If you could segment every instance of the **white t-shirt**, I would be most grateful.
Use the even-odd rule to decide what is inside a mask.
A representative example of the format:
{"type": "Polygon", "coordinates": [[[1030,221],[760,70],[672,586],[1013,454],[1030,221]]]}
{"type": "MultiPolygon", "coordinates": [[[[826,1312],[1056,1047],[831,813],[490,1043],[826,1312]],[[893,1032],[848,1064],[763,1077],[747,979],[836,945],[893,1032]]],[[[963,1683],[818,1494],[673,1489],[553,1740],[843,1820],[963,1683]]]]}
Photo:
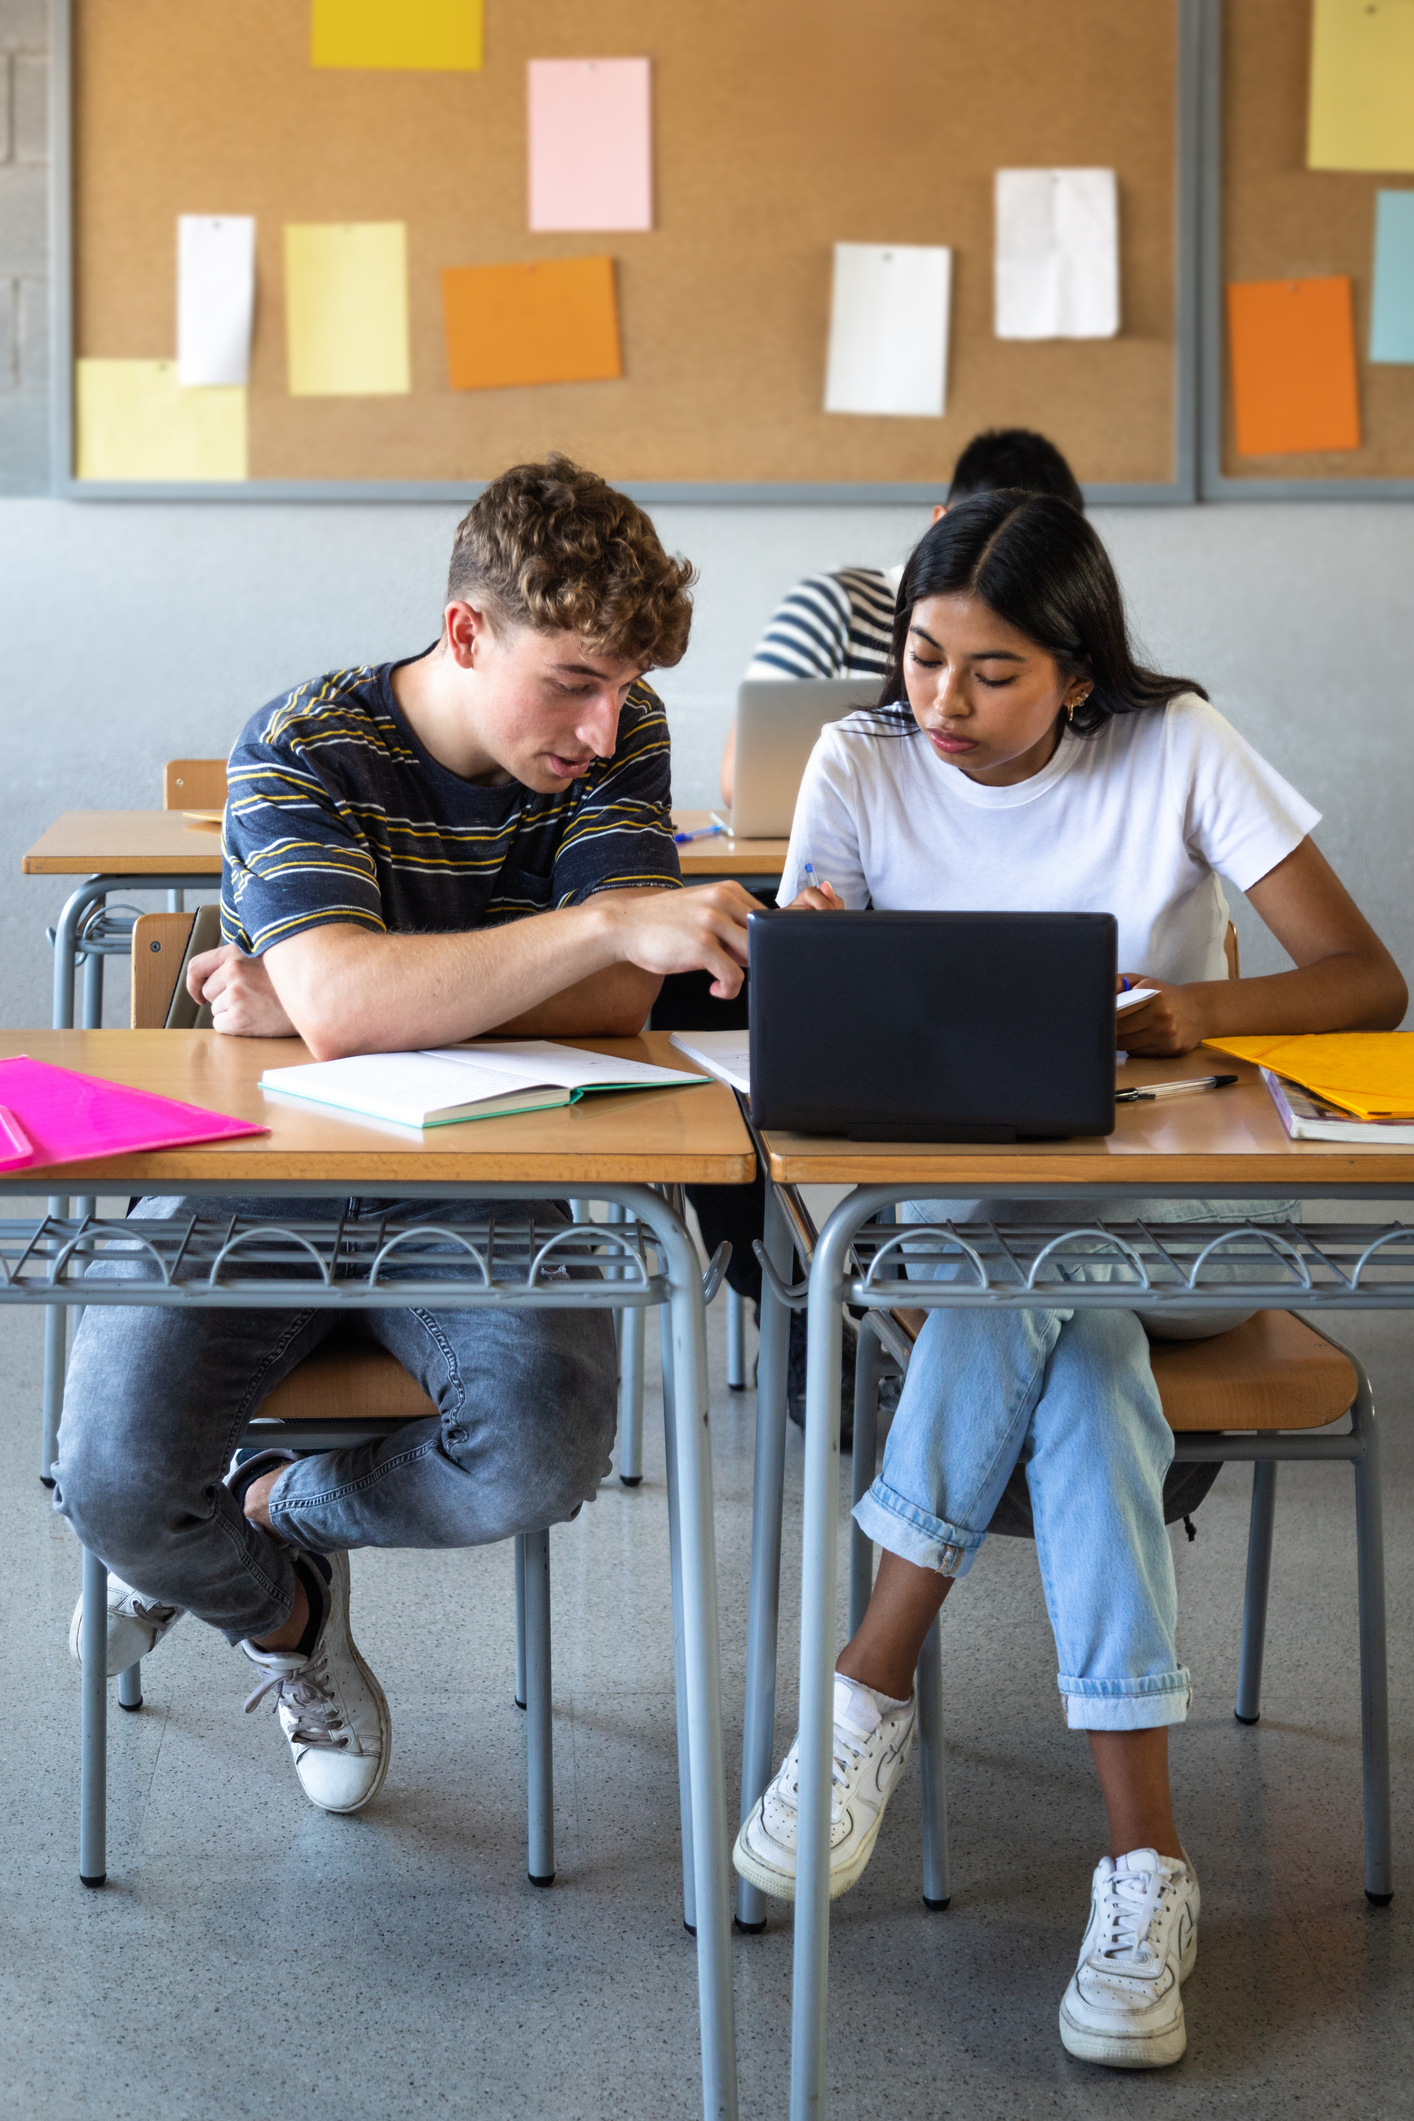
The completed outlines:
{"type": "Polygon", "coordinates": [[[778,900],[784,906],[797,894],[807,859],[853,909],[909,910],[1106,911],[1118,918],[1118,969],[1179,983],[1224,978],[1228,909],[1218,876],[1245,892],[1291,852],[1319,821],[1319,815],[1206,701],[1187,693],[1166,706],[1113,717],[1093,738],[1066,733],[1043,772],[1010,788],[982,785],[937,757],[906,705],[857,711],[822,731],[803,778],[778,900]]]}

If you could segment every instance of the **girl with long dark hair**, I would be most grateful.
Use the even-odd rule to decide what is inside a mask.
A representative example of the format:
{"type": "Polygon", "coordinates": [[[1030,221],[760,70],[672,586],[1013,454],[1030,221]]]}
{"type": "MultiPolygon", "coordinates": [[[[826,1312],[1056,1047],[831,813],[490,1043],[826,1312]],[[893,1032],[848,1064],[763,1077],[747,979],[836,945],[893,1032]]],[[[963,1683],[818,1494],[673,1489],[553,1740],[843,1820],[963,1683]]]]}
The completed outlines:
{"type": "MultiPolygon", "coordinates": [[[[1408,1001],[1401,974],[1309,837],[1319,815],[1230,727],[1191,680],[1161,676],[1135,659],[1112,566],[1093,528],[1066,501],[1008,491],[976,498],[949,512],[922,540],[903,575],[882,702],[824,730],[803,782],[780,898],[791,902],[807,859],[826,884],[793,897],[800,908],[1092,910],[1117,916],[1121,968],[1155,995],[1124,1017],[1122,1043],[1132,1055],[1179,1055],[1211,1036],[1396,1026],[1408,1001]],[[1251,979],[1228,978],[1223,876],[1241,890],[1293,961],[1293,970],[1251,979]]],[[[1175,1651],[1176,1587],[1162,1504],[1173,1445],[1153,1380],[1142,1314],[1129,1309],[1009,1312],[954,1309],[926,1313],[878,1476],[854,1514],[883,1552],[868,1615],[836,1664],[831,1895],[862,1875],[912,1737],[915,1661],[944,1597],[971,1566],[1002,1503],[1031,1517],[1069,1727],[1087,1731],[1108,1815],[1111,1844],[1093,1874],[1090,1919],[1060,2010],[1061,2039],[1072,2054],[1120,2068],[1172,2064],[1186,2048],[1181,1985],[1196,1960],[1199,1889],[1171,1812],[1167,1728],[1186,1718],[1190,1680],[1175,1651]]],[[[795,1746],[738,1837],[736,1869],[769,1894],[794,1897],[797,1756],[795,1746]]],[[[976,1214],[1050,1221],[1071,1213],[1063,1204],[921,1202],[908,1211],[919,1221],[976,1214]]],[[[1086,1203],[1086,1213],[1178,1219],[1241,1214],[1243,1203],[1086,1203]]],[[[1194,1321],[1200,1338],[1251,1314],[1231,1312],[1194,1321]]],[[[1281,1217],[1286,1204],[1251,1203],[1252,1217],[1281,1217]]]]}

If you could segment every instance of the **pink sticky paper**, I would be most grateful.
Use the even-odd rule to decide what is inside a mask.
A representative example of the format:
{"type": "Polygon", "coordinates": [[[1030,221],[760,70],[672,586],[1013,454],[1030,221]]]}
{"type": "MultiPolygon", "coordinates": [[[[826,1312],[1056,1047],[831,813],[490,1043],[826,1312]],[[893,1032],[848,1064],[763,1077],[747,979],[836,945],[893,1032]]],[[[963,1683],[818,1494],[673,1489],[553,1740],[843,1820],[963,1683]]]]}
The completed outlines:
{"type": "Polygon", "coordinates": [[[529,226],[532,231],[623,231],[652,229],[650,61],[641,59],[532,60],[528,62],[529,226]]]}
{"type": "Polygon", "coordinates": [[[19,1056],[0,1061],[0,1103],[30,1143],[29,1154],[15,1153],[15,1130],[3,1129],[9,1140],[0,1142],[0,1170],[49,1166],[115,1155],[269,1133],[268,1128],[160,1096],[19,1056]]]}

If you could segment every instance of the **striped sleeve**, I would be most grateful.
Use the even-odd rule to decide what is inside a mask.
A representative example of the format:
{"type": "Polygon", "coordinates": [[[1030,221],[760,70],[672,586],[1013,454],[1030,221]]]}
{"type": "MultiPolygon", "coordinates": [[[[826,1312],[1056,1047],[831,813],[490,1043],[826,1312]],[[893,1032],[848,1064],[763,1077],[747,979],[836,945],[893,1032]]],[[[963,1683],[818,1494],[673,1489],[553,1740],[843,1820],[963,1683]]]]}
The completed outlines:
{"type": "Polygon", "coordinates": [[[853,568],[805,579],[784,598],[760,642],[745,675],[750,680],[832,678],[883,675],[888,662],[895,597],[888,578],[873,569],[853,568]]]}
{"type": "MultiPolygon", "coordinates": [[[[379,933],[387,929],[375,860],[354,805],[332,790],[315,769],[300,736],[312,734],[298,713],[301,694],[291,695],[262,726],[259,717],[245,728],[228,765],[228,796],[223,833],[222,937],[253,956],[320,924],[351,922],[379,933]]],[[[312,736],[330,741],[327,731],[316,725],[312,736]]]]}
{"type": "Polygon", "coordinates": [[[621,715],[616,752],[592,774],[577,800],[559,842],[554,861],[552,903],[556,906],[578,905],[600,891],[637,888],[677,888],[682,882],[672,824],[669,732],[664,706],[647,685],[634,686],[621,715]]]}

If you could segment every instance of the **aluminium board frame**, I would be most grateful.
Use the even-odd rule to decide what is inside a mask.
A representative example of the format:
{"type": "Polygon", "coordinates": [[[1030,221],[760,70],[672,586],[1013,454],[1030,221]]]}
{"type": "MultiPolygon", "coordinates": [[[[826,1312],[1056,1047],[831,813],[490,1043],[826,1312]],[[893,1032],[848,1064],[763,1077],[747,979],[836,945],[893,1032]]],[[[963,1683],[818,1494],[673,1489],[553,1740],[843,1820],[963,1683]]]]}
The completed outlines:
{"type": "MultiPolygon", "coordinates": [[[[74,13],[76,0],[49,0],[51,158],[50,162],[51,320],[55,378],[51,396],[51,490],[55,497],[74,500],[365,503],[433,502],[464,505],[483,491],[486,482],[401,480],[91,481],[74,476],[74,13]]],[[[1175,0],[1176,110],[1173,478],[1163,482],[1090,483],[1083,488],[1089,506],[1186,504],[1199,499],[1200,389],[1199,327],[1201,262],[1202,0],[1175,0]]],[[[837,482],[629,481],[621,489],[642,505],[772,505],[809,506],[930,504],[937,499],[938,482],[837,482]]]]}

